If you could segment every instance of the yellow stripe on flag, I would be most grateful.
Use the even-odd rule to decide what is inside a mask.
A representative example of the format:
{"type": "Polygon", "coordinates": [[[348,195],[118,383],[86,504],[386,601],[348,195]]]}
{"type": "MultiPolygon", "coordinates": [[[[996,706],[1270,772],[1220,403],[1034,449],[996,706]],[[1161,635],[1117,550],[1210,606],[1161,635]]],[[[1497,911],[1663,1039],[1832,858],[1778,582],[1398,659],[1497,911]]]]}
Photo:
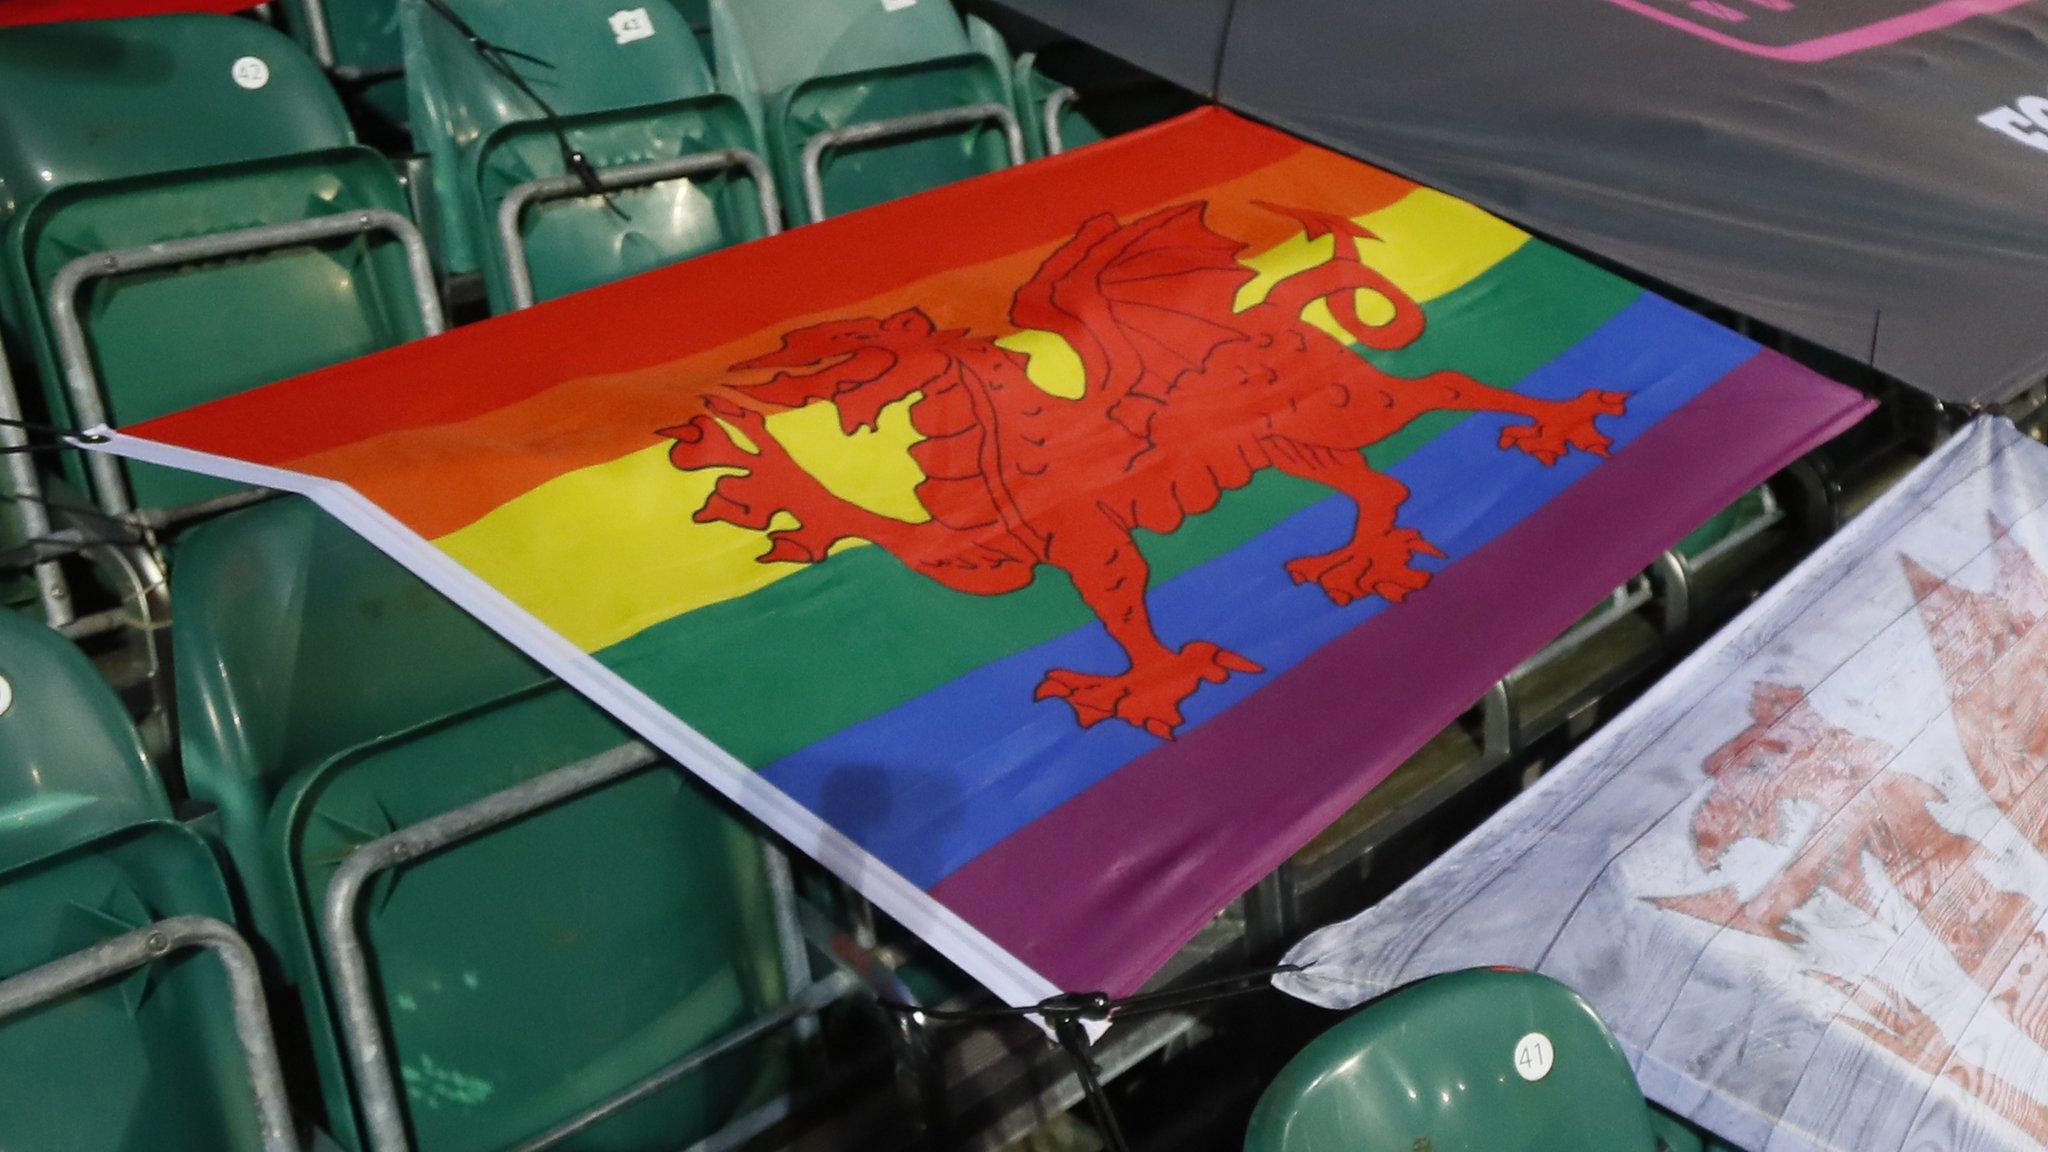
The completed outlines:
{"type": "MultiPolygon", "coordinates": [[[[674,616],[758,590],[803,568],[799,563],[758,561],[770,545],[764,533],[724,523],[699,523],[690,519],[728,469],[683,472],[670,464],[666,440],[625,457],[558,476],[435,543],[452,558],[483,577],[585,651],[595,651],[674,616]]],[[[883,411],[878,428],[844,437],[832,406],[820,403],[769,417],[768,428],[792,455],[836,495],[883,515],[916,523],[928,518],[911,490],[924,478],[906,451],[918,439],[907,417],[915,394],[883,411]]],[[[770,528],[794,528],[796,521],[784,513],[770,528]]],[[[846,541],[837,550],[865,542],[846,541]]]]}
{"type": "MultiPolygon", "coordinates": [[[[437,541],[445,551],[587,651],[596,651],[670,618],[758,590],[803,568],[803,564],[758,562],[770,546],[763,532],[691,520],[724,470],[685,473],[670,465],[665,441],[624,457],[557,477],[437,541]]],[[[1419,302],[1428,303],[1478,278],[1529,240],[1527,234],[1481,210],[1432,190],[1419,189],[1381,210],[1356,218],[1379,239],[1360,241],[1361,257],[1419,302]]],[[[914,395],[886,409],[877,430],[844,436],[831,405],[820,403],[769,417],[769,428],[794,457],[838,495],[884,515],[915,522],[928,518],[912,491],[923,478],[907,451],[918,438],[907,418],[914,395]]],[[[1005,335],[995,342],[1028,357],[1029,379],[1050,395],[1073,400],[1085,392],[1080,360],[1058,335],[1027,329],[1005,335]]],[[[1283,278],[1330,259],[1333,240],[1296,237],[1244,260],[1257,274],[1235,300],[1240,310],[1258,302],[1283,278]]],[[[1374,294],[1361,293],[1359,315],[1370,324],[1391,318],[1391,304],[1374,294]]],[[[1340,341],[1349,341],[1324,303],[1316,302],[1303,317],[1340,341]]],[[[786,514],[771,529],[795,526],[786,514]]]]}
{"type": "MultiPolygon", "coordinates": [[[[1529,238],[1527,233],[1475,206],[1431,189],[1421,188],[1381,210],[1353,219],[1378,238],[1357,241],[1362,261],[1382,273],[1417,302],[1425,304],[1467,284],[1520,248],[1529,238]]],[[[1263,300],[1280,280],[1328,261],[1333,255],[1335,238],[1328,235],[1312,240],[1300,235],[1243,261],[1259,274],[1241,289],[1234,304],[1241,311],[1263,300]]],[[[1367,324],[1382,324],[1394,317],[1391,303],[1376,293],[1359,292],[1357,314],[1367,324]]],[[[1305,309],[1303,318],[1342,343],[1353,343],[1321,300],[1305,309]]]]}

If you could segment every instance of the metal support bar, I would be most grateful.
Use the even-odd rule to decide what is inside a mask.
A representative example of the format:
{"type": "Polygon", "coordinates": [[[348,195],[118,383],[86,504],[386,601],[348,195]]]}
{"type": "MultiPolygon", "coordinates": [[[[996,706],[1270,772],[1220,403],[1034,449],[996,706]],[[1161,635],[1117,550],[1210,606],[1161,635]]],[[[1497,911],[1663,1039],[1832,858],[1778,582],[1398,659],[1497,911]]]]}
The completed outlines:
{"type": "Polygon", "coordinates": [[[1021,127],[1013,111],[1001,102],[989,101],[909,115],[857,123],[816,133],[806,141],[801,156],[802,180],[810,219],[814,222],[827,218],[821,165],[826,151],[838,147],[864,145],[950,127],[993,121],[1002,127],[1011,166],[1025,162],[1025,145],[1021,127]]]}
{"type": "MultiPolygon", "coordinates": [[[[48,309],[67,394],[80,427],[92,428],[110,422],[77,305],[81,288],[95,280],[175,265],[264,252],[336,238],[382,232],[393,234],[403,247],[423,330],[433,336],[445,328],[426,245],[412,222],[399,213],[384,209],[365,209],[125,249],[90,253],[65,263],[50,285],[48,309]]],[[[134,510],[120,461],[110,453],[90,453],[86,462],[93,481],[95,502],[107,513],[118,516],[134,510]]]]}
{"type": "Polygon", "coordinates": [[[304,17],[305,29],[309,53],[323,70],[333,71],[336,65],[336,56],[330,27],[327,20],[324,0],[299,0],[298,8],[304,17]]]}
{"type": "Polygon", "coordinates": [[[1493,683],[1481,700],[1481,732],[1479,744],[1482,762],[1490,769],[1506,763],[1514,751],[1513,738],[1516,725],[1515,710],[1508,681],[1504,679],[1493,683]]]}
{"type": "MultiPolygon", "coordinates": [[[[809,985],[813,978],[809,950],[800,921],[793,871],[789,859],[772,840],[764,838],[760,845],[764,876],[769,891],[784,989],[791,992],[809,985]]],[[[800,1043],[809,1044],[817,1035],[817,1022],[807,1017],[797,1021],[796,1032],[800,1043]]]]}
{"type": "MultiPolygon", "coordinates": [[[[781,231],[780,208],[772,174],[763,160],[751,150],[733,148],[668,159],[597,169],[597,182],[606,192],[642,187],[690,176],[736,168],[744,168],[756,189],[766,235],[775,235],[781,231]]],[[[590,193],[580,178],[571,175],[531,179],[512,188],[499,203],[496,220],[501,260],[514,310],[531,307],[536,301],[519,221],[529,205],[585,196],[590,193]]]]}
{"type": "Polygon", "coordinates": [[[1743,545],[1782,522],[1786,515],[1769,486],[1765,485],[1758,489],[1764,506],[1762,514],[1757,518],[1738,527],[1704,549],[1695,557],[1684,559],[1689,573],[1711,565],[1721,556],[1743,545]]]}
{"type": "Polygon", "coordinates": [[[1657,599],[1661,601],[1660,629],[1667,638],[1681,635],[1691,622],[1693,591],[1692,573],[1683,557],[1674,550],[1667,550],[1658,557],[1649,570],[1657,599]]]}
{"type": "MultiPolygon", "coordinates": [[[[408,1134],[357,914],[369,883],[381,873],[428,856],[560,802],[582,795],[664,761],[650,745],[634,741],[534,778],[364,844],[346,858],[329,882],[322,910],[324,941],[346,1046],[372,1152],[412,1152],[408,1134]]],[[[849,974],[791,989],[789,1002],[775,1012],[686,1055],[627,1089],[519,1146],[520,1152],[537,1152],[643,1098],[710,1059],[803,1016],[811,1015],[857,985],[849,974]]]]}
{"type": "MultiPolygon", "coordinates": [[[[54,534],[35,462],[27,451],[0,452],[8,487],[7,498],[16,508],[16,518],[27,544],[34,547],[54,534]]],[[[68,624],[76,617],[69,588],[55,557],[41,556],[30,563],[45,621],[54,628],[68,624]]],[[[4,353],[0,349],[0,420],[21,421],[22,411],[4,353]]],[[[29,446],[26,432],[19,427],[0,422],[0,448],[20,449],[29,446]]]]}
{"type": "Polygon", "coordinates": [[[180,916],[164,919],[0,981],[0,1022],[189,948],[206,948],[220,959],[228,977],[235,1030],[242,1049],[258,1114],[261,1144],[265,1152],[297,1152],[297,1143],[255,956],[241,936],[229,925],[208,916],[180,916]]]}
{"type": "Polygon", "coordinates": [[[1060,119],[1066,108],[1079,102],[1079,94],[1072,86],[1062,86],[1048,95],[1042,109],[1042,129],[1047,155],[1058,155],[1065,151],[1065,147],[1060,126],[1060,119]]]}
{"type": "Polygon", "coordinates": [[[656,763],[660,758],[649,745],[634,741],[371,841],[350,854],[330,880],[323,909],[324,941],[370,1146],[376,1152],[408,1152],[412,1147],[392,1073],[363,941],[357,927],[357,912],[364,889],[379,874],[570,797],[595,789],[656,763]]]}
{"type": "Polygon", "coordinates": [[[751,1021],[713,1041],[686,1054],[620,1092],[532,1138],[515,1146],[510,1152],[543,1152],[651,1095],[716,1058],[739,1049],[784,1026],[822,1010],[855,988],[857,983],[848,973],[836,972],[821,980],[805,985],[775,1011],[751,1021]]]}

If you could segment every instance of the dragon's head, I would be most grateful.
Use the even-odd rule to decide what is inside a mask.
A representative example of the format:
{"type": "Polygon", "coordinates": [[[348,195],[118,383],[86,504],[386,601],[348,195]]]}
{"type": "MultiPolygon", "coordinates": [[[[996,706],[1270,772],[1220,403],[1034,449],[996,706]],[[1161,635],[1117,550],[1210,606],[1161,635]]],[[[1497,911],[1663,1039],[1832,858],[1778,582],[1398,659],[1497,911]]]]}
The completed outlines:
{"type": "Polygon", "coordinates": [[[1788,846],[1801,834],[1792,814],[1796,806],[1816,807],[1821,811],[1835,811],[1882,769],[1889,758],[1888,747],[1835,725],[1812,706],[1797,686],[1760,681],[1752,687],[1751,726],[1705,759],[1703,767],[1712,787],[1693,815],[1692,827],[1701,866],[1715,869],[1731,847],[1751,838],[1788,846]]]}
{"type": "Polygon", "coordinates": [[[842,428],[848,435],[863,427],[873,427],[883,409],[931,383],[953,363],[960,344],[970,337],[966,329],[938,329],[920,309],[910,308],[885,317],[826,321],[788,332],[777,350],[733,365],[734,372],[773,370],[775,374],[757,383],[740,385],[742,392],[775,407],[796,408],[820,399],[835,404],[842,428]]]}

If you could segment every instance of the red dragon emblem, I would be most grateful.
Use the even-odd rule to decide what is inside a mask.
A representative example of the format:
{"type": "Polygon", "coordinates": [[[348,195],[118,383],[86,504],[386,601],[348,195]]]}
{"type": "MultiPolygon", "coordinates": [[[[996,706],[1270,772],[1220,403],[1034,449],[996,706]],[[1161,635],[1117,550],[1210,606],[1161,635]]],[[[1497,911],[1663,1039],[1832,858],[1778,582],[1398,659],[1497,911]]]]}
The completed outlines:
{"type": "MultiPolygon", "coordinates": [[[[2027,1040],[2048,1050],[2048,941],[2035,891],[2016,882],[1980,826],[1957,829],[1953,795],[1896,765],[1900,749],[1829,722],[1796,686],[1763,682],[1752,686],[1751,725],[1704,761],[1710,788],[1691,818],[1691,834],[1700,866],[1713,870],[1740,840],[1758,840],[1794,850],[1786,863],[1747,896],[1730,887],[1653,899],[1656,904],[1715,925],[1801,948],[1807,943],[1799,916],[1826,893],[1872,917],[1907,913],[2027,1040]],[[1787,814],[1802,810],[1826,814],[1809,832],[1787,814]]],[[[1956,731],[1971,774],[2014,831],[2038,853],[2048,854],[2048,711],[2042,704],[2048,656],[2048,577],[1995,520],[1991,523],[1998,570],[1991,590],[1980,593],[1944,580],[1908,556],[1899,559],[1948,689],[1956,731]]],[[[1839,1019],[1929,1075],[1948,1078],[2038,1141],[2048,1143],[2048,1113],[2040,1084],[2016,1084],[1994,1070],[1996,1055],[1957,1044],[1928,1005],[1874,972],[1858,983],[1813,967],[1807,974],[1841,992],[1846,1006],[1839,1019]]]]}
{"type": "Polygon", "coordinates": [[[676,468],[738,470],[720,478],[694,519],[766,530],[785,513],[797,526],[774,528],[761,562],[822,562],[837,542],[854,537],[882,547],[910,568],[956,591],[993,596],[1024,588],[1042,564],[1061,570],[1128,659],[1123,671],[1047,670],[1035,696],[1066,700],[1083,728],[1114,717],[1169,740],[1183,720],[1180,705],[1202,685],[1263,668],[1205,639],[1170,648],[1156,635],[1147,606],[1148,567],[1133,532],[1171,533],[1267,468],[1324,484],[1356,502],[1356,530],[1340,548],[1287,563],[1296,583],[1314,582],[1340,606],[1376,595],[1396,603],[1430,582],[1413,558],[1443,553],[1397,519],[1408,489],[1370,466],[1362,452],[1428,411],[1490,411],[1529,418],[1502,431],[1499,443],[1551,465],[1572,449],[1604,455],[1609,445],[1595,418],[1624,413],[1625,394],[1590,390],[1564,402],[1530,398],[1445,370],[1410,379],[1389,375],[1302,317],[1319,300],[1360,346],[1390,351],[1413,343],[1426,326],[1422,307],[1359,256],[1357,241],[1373,234],[1341,215],[1263,206],[1299,222],[1307,239],[1336,236],[1332,258],[1277,282],[1262,300],[1239,311],[1235,298],[1257,273],[1239,259],[1248,245],[1211,230],[1202,203],[1187,203],[1122,223],[1106,213],[1086,220],[1013,296],[1011,322],[1062,337],[1081,361],[1087,387],[1077,400],[1052,395],[1029,380],[1026,358],[971,330],[939,328],[921,309],[814,324],[786,333],[778,350],[732,366],[735,373],[770,374],[704,396],[704,411],[666,430],[676,468]],[[821,402],[833,405],[845,433],[875,427],[884,409],[911,397],[912,457],[925,476],[914,493],[930,519],[916,523],[882,515],[834,495],[770,435],[767,415],[821,402]],[[1392,319],[1367,325],[1355,309],[1358,292],[1375,293],[1393,306],[1392,319]]]}

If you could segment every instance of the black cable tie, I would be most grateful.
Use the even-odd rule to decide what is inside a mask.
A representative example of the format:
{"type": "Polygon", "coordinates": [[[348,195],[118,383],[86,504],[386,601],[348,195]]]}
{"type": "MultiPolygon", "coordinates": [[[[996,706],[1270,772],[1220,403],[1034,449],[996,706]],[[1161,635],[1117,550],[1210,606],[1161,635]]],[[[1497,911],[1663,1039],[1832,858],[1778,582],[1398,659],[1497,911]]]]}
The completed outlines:
{"type": "Polygon", "coordinates": [[[0,426],[16,428],[32,435],[40,434],[71,442],[96,444],[106,442],[111,438],[103,433],[8,417],[0,417],[0,426]]]}
{"type": "Polygon", "coordinates": [[[507,60],[515,58],[549,70],[555,67],[551,62],[529,53],[499,45],[485,38],[448,6],[445,0],[425,0],[426,5],[467,40],[483,62],[512,85],[538,108],[548,129],[555,139],[565,167],[579,182],[589,195],[599,198],[610,212],[623,221],[629,218],[603,186],[595,168],[584,153],[574,147],[561,116],[507,60]]]}
{"type": "Polygon", "coordinates": [[[1072,1062],[1085,1099],[1089,1104],[1098,1134],[1101,1138],[1106,1152],[1129,1152],[1129,1147],[1100,1078],[1100,1068],[1094,1059],[1087,1034],[1078,1016],[1063,1016],[1054,1025],[1055,1038],[1072,1062]]]}
{"type": "Polygon", "coordinates": [[[1105,1022],[1116,1018],[1196,1006],[1258,991],[1271,976],[1305,970],[1306,965],[1284,964],[1206,980],[1176,988],[1139,993],[1119,999],[1102,992],[1063,993],[1023,1007],[1001,1006],[960,1009],[929,1008],[886,999],[877,999],[880,1006],[894,1013],[948,1023],[1017,1018],[1036,1016],[1055,1027],[1063,1020],[1105,1022]]]}

